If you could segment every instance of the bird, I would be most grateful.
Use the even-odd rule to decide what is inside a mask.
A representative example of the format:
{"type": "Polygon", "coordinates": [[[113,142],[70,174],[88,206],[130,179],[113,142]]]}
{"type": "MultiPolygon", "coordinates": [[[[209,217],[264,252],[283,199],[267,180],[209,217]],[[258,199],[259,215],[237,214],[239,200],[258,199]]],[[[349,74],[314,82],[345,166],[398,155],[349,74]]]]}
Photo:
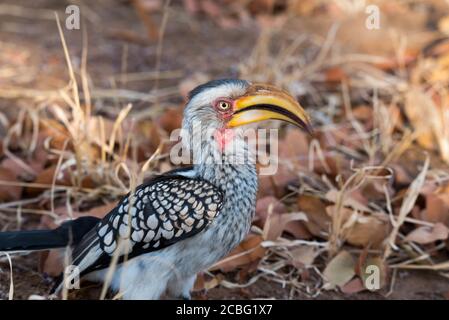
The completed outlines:
{"type": "MultiPolygon", "coordinates": [[[[99,282],[106,282],[110,290],[121,294],[122,299],[137,300],[168,299],[190,299],[197,274],[209,268],[230,253],[249,233],[255,210],[258,181],[255,156],[244,136],[245,125],[268,120],[279,120],[287,122],[311,133],[312,128],[309,116],[297,100],[287,92],[269,84],[255,83],[239,79],[218,79],[199,85],[190,92],[184,109],[181,132],[181,143],[190,153],[193,159],[192,164],[157,175],[128,193],[104,218],[84,217],[64,222],[60,227],[52,230],[13,231],[0,233],[0,251],[30,251],[69,247],[71,251],[71,264],[82,279],[99,282]],[[116,268],[110,273],[114,260],[116,268]]],[[[53,293],[61,292],[64,282],[63,272],[56,281],[53,293]]]]}

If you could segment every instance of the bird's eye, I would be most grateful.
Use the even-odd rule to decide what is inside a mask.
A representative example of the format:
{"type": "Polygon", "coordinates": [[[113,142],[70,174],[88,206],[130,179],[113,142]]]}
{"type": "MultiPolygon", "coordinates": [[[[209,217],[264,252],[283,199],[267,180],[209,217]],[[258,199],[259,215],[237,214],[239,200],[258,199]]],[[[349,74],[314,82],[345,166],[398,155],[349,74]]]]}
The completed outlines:
{"type": "Polygon", "coordinates": [[[228,111],[231,107],[231,103],[227,101],[226,101],[223,100],[218,102],[217,106],[220,111],[228,111]]]}

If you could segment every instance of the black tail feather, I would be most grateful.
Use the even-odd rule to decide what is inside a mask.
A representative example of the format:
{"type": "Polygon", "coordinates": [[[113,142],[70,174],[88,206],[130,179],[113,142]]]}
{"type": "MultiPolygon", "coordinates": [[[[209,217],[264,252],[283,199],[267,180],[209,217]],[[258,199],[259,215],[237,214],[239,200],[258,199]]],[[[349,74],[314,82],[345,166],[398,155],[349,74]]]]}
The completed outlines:
{"type": "Polygon", "coordinates": [[[53,230],[38,230],[26,231],[4,232],[0,232],[0,251],[26,251],[41,250],[64,247],[68,245],[73,245],[78,243],[86,233],[94,227],[101,219],[94,217],[82,217],[75,220],[72,220],[65,222],[59,227],[53,230]]]}

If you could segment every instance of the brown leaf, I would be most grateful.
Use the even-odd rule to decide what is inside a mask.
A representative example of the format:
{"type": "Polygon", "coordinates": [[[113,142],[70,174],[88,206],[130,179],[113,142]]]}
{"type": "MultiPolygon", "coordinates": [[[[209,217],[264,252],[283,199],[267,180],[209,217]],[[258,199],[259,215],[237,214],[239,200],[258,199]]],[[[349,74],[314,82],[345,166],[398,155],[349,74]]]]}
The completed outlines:
{"type": "Polygon", "coordinates": [[[275,1],[276,0],[250,0],[247,6],[249,11],[254,15],[265,13],[271,14],[274,7],[275,1]]]}
{"type": "Polygon", "coordinates": [[[341,287],[341,291],[346,294],[352,294],[360,292],[366,290],[360,278],[356,277],[341,287]]]}
{"type": "Polygon", "coordinates": [[[204,0],[200,2],[202,9],[206,14],[212,17],[217,17],[221,15],[222,14],[222,10],[219,5],[217,5],[214,1],[208,0],[204,0]]]}
{"type": "Polygon", "coordinates": [[[225,272],[231,271],[243,266],[259,260],[264,256],[266,249],[260,246],[263,240],[261,236],[257,235],[251,234],[234,249],[233,249],[229,255],[219,262],[212,266],[211,270],[221,270],[225,272]]]}
{"type": "MultiPolygon", "coordinates": [[[[261,228],[263,228],[267,220],[270,210],[275,215],[282,215],[287,211],[285,205],[273,196],[268,196],[258,200],[256,206],[256,215],[255,224],[261,228]]],[[[292,235],[296,239],[308,239],[312,236],[305,227],[302,221],[293,220],[287,223],[283,227],[284,229],[280,232],[284,231],[292,235]]]]}
{"type": "MultiPolygon", "coordinates": [[[[146,28],[148,37],[152,40],[156,40],[157,39],[159,34],[159,30],[157,24],[154,22],[152,17],[148,14],[150,11],[145,5],[143,0],[132,0],[131,2],[135,9],[141,21],[146,28]]],[[[162,4],[159,5],[162,6],[162,4]]]]}
{"type": "Polygon", "coordinates": [[[53,250],[48,250],[40,252],[39,257],[39,261],[38,268],[39,272],[44,273],[52,277],[58,277],[64,269],[63,255],[60,249],[51,249],[53,250]]]}
{"type": "MultiPolygon", "coordinates": [[[[38,175],[33,183],[48,186],[48,189],[50,189],[53,182],[54,177],[57,166],[54,165],[44,170],[38,175]]],[[[56,185],[68,186],[71,184],[70,180],[67,175],[63,172],[59,172],[56,181],[56,185]]],[[[45,188],[35,187],[26,187],[25,190],[26,194],[30,196],[36,196],[45,191],[45,188]]]]}
{"type": "Polygon", "coordinates": [[[163,128],[167,133],[171,133],[173,130],[181,128],[182,121],[183,117],[182,110],[179,108],[169,108],[158,118],[157,122],[161,128],[163,128]]]}
{"type": "Polygon", "coordinates": [[[279,198],[283,197],[286,193],[287,186],[292,182],[297,180],[296,175],[292,170],[283,165],[279,165],[275,174],[271,175],[267,175],[259,176],[259,184],[258,197],[275,196],[279,198]]]}
{"type": "Polygon", "coordinates": [[[439,222],[449,227],[449,194],[446,193],[442,194],[438,194],[430,193],[426,195],[426,208],[423,212],[423,217],[426,221],[433,222],[439,222]]]}
{"type": "Polygon", "coordinates": [[[191,14],[195,14],[200,10],[198,0],[183,0],[183,3],[185,8],[187,12],[191,14]]]}
{"type": "Polygon", "coordinates": [[[437,144],[434,138],[432,130],[435,124],[433,123],[435,108],[430,98],[422,92],[415,90],[409,90],[406,95],[405,111],[411,123],[419,134],[417,138],[418,143],[423,147],[430,150],[434,150],[437,144]]]}
{"type": "Polygon", "coordinates": [[[367,105],[362,105],[355,107],[352,111],[353,116],[358,120],[361,121],[369,121],[373,119],[373,108],[367,105]]]}
{"type": "Polygon", "coordinates": [[[408,234],[403,241],[414,242],[421,244],[428,244],[438,240],[444,240],[448,238],[449,234],[449,230],[446,226],[441,223],[436,223],[433,227],[423,226],[419,227],[408,234]]]}
{"type": "Polygon", "coordinates": [[[49,139],[50,143],[50,148],[56,149],[61,151],[65,142],[70,136],[65,127],[59,122],[55,120],[51,119],[44,118],[40,120],[40,131],[39,133],[43,140],[49,139]]]}
{"type": "Polygon", "coordinates": [[[304,222],[305,225],[308,231],[314,235],[314,236],[325,237],[325,233],[329,232],[330,224],[330,219],[326,212],[326,207],[324,203],[318,198],[312,196],[306,195],[300,195],[298,199],[298,206],[299,210],[303,212],[307,215],[308,221],[304,222]]]}
{"type": "Polygon", "coordinates": [[[307,218],[305,214],[300,212],[294,212],[292,213],[285,213],[281,214],[271,213],[268,217],[266,223],[265,223],[263,232],[265,240],[271,240],[273,241],[278,239],[286,228],[289,223],[297,221],[307,221],[307,218]]]}
{"type": "MultiPolygon", "coordinates": [[[[22,191],[22,187],[20,186],[14,186],[3,184],[0,182],[0,202],[7,202],[13,200],[19,200],[21,197],[22,191]]],[[[0,167],[0,181],[8,182],[17,182],[15,173],[3,167],[0,167]]]]}
{"type": "Polygon", "coordinates": [[[380,247],[389,234],[390,230],[390,227],[388,223],[372,216],[361,216],[363,217],[358,217],[356,223],[350,228],[345,236],[347,242],[355,246],[366,247],[364,246],[380,247]]]}
{"type": "Polygon", "coordinates": [[[290,253],[292,256],[292,265],[297,268],[308,267],[312,266],[313,263],[315,259],[318,255],[319,254],[319,250],[315,247],[313,246],[303,245],[298,247],[291,250],[290,249],[290,253]]]}
{"type": "Polygon", "coordinates": [[[307,134],[300,130],[288,130],[284,138],[280,141],[279,146],[279,150],[278,152],[280,157],[284,160],[289,159],[295,161],[302,160],[304,163],[307,158],[309,151],[309,144],[307,134]]]}
{"type": "Polygon", "coordinates": [[[257,200],[255,213],[256,219],[255,224],[262,228],[264,226],[268,216],[269,211],[279,214],[286,212],[286,206],[276,198],[272,196],[267,196],[257,200]]]}
{"type": "Polygon", "coordinates": [[[334,84],[336,83],[340,83],[340,82],[348,79],[348,77],[344,70],[339,67],[334,67],[326,70],[325,73],[326,82],[334,84]]]}
{"type": "Polygon", "coordinates": [[[394,181],[396,185],[405,186],[410,184],[413,180],[413,178],[407,170],[402,165],[398,164],[393,164],[389,166],[393,169],[394,179],[394,181]]]}
{"type": "MultiPolygon", "coordinates": [[[[356,196],[355,197],[356,193],[351,193],[353,194],[346,194],[343,200],[343,206],[345,207],[349,207],[359,211],[365,212],[369,212],[371,210],[366,206],[367,202],[366,199],[365,199],[359,195],[360,196],[356,196]]],[[[339,191],[335,189],[332,189],[327,192],[325,196],[328,201],[335,203],[337,202],[339,195],[339,191]]]]}

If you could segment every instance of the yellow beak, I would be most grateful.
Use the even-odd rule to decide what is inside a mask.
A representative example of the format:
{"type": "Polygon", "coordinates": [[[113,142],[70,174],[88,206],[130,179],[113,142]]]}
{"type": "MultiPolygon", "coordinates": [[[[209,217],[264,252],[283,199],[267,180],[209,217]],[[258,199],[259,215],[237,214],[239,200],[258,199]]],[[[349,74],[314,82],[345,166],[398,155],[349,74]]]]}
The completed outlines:
{"type": "Polygon", "coordinates": [[[286,92],[271,85],[258,84],[251,85],[246,94],[235,101],[234,108],[234,113],[228,123],[228,127],[236,127],[251,123],[272,119],[282,120],[296,125],[312,134],[312,129],[309,118],[305,111],[297,101],[290,95],[286,92]]]}

